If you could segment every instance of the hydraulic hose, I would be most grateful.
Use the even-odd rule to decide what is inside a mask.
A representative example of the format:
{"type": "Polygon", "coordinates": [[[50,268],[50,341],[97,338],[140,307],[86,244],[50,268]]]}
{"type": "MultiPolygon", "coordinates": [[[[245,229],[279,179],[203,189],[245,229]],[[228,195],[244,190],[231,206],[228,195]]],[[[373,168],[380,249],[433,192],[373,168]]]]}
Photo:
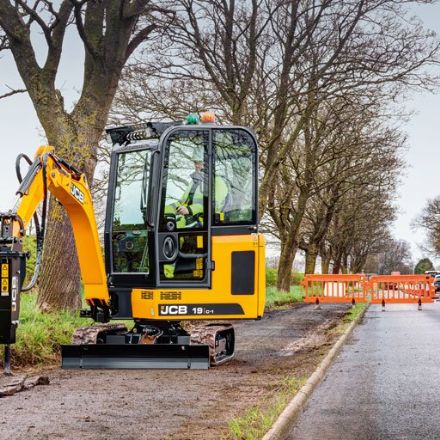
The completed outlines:
{"type": "MultiPolygon", "coordinates": [[[[47,209],[47,190],[46,167],[46,157],[44,157],[42,165],[44,193],[42,209],[41,224],[36,211],[33,216],[35,225],[36,235],[36,261],[33,274],[29,283],[27,286],[22,287],[21,291],[29,291],[34,287],[38,279],[41,267],[43,251],[47,209]]],[[[22,183],[23,179],[21,173],[20,163],[23,158],[31,167],[33,163],[30,158],[22,153],[17,156],[16,163],[16,172],[19,183],[22,183]]]]}

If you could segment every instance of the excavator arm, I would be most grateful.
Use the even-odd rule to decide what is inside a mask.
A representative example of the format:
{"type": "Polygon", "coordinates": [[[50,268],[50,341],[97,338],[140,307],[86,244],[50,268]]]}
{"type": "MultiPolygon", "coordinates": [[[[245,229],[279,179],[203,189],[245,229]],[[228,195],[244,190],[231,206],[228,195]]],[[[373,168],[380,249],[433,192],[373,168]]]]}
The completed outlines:
{"type": "Polygon", "coordinates": [[[20,196],[19,204],[16,214],[21,219],[22,225],[15,221],[13,230],[15,237],[21,238],[26,228],[39,205],[45,199],[48,191],[64,207],[69,218],[72,226],[82,279],[84,286],[85,297],[89,305],[103,307],[108,306],[109,296],[106,280],[106,275],[93,206],[91,193],[85,175],[55,155],[53,147],[45,146],[37,150],[34,161],[16,193],[20,196]]]}
{"type": "MultiPolygon", "coordinates": [[[[29,170],[22,180],[17,192],[19,197],[15,210],[0,214],[0,344],[5,344],[5,372],[10,371],[10,355],[9,344],[15,343],[17,326],[19,322],[20,292],[27,289],[23,286],[25,271],[25,260],[28,255],[22,251],[22,239],[31,220],[43,201],[43,218],[45,215],[47,199],[49,193],[64,207],[71,222],[73,231],[86,300],[90,307],[92,319],[106,322],[110,319],[109,296],[102,254],[90,190],[85,175],[56,155],[52,146],[43,146],[38,149],[32,163],[24,154],[30,165],[29,170]]],[[[37,239],[38,252],[42,252],[44,235],[44,218],[37,239]]]]}

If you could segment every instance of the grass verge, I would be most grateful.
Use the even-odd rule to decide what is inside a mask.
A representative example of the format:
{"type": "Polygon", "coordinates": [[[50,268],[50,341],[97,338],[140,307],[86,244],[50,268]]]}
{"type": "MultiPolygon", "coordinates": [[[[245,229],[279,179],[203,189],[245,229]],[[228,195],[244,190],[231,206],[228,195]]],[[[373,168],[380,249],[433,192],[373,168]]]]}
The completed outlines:
{"type": "MultiPolygon", "coordinates": [[[[20,323],[17,330],[17,342],[12,347],[12,363],[13,367],[27,367],[47,365],[58,363],[60,358],[60,345],[70,343],[74,329],[81,327],[90,325],[94,322],[90,319],[80,318],[78,312],[71,312],[67,311],[52,313],[41,313],[36,306],[37,297],[36,293],[21,294],[20,309],[20,323]]],[[[1,356],[0,365],[3,359],[3,349],[0,349],[1,356]]]]}
{"type": "Polygon", "coordinates": [[[279,291],[274,287],[266,287],[266,308],[271,309],[278,308],[290,304],[303,301],[304,297],[304,291],[303,287],[296,285],[290,286],[290,292],[279,291]]]}
{"type": "Polygon", "coordinates": [[[341,334],[348,328],[352,321],[356,319],[364,310],[368,305],[368,303],[356,303],[355,307],[351,307],[347,313],[342,319],[339,324],[329,331],[338,335],[341,334]]]}
{"type": "Polygon", "coordinates": [[[289,402],[304,384],[308,377],[295,378],[297,377],[292,377],[284,379],[275,385],[275,394],[270,400],[266,400],[260,405],[253,406],[247,410],[244,415],[233,419],[229,422],[229,433],[222,438],[225,440],[252,440],[261,439],[268,430],[273,424],[289,402]]]}
{"type": "Polygon", "coordinates": [[[79,314],[66,311],[54,313],[41,313],[36,306],[37,293],[21,294],[20,309],[20,323],[17,330],[17,342],[12,347],[12,360],[13,366],[37,366],[45,364],[50,364],[58,361],[60,353],[60,344],[66,344],[70,343],[72,335],[75,329],[79,327],[89,325],[92,321],[88,319],[79,318],[79,314]]]}

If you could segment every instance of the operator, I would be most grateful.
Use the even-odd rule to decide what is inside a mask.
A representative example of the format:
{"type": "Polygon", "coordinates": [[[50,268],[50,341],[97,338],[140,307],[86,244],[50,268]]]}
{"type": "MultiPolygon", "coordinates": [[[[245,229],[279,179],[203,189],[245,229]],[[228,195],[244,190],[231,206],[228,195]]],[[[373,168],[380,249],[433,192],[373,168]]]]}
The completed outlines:
{"type": "Polygon", "coordinates": [[[201,155],[193,154],[192,160],[194,165],[194,172],[190,175],[191,180],[187,188],[183,194],[176,209],[176,214],[183,216],[184,224],[180,221],[177,226],[184,227],[203,227],[203,209],[204,211],[203,199],[206,182],[206,177],[204,172],[203,151],[201,155]]]}
{"type": "MultiPolygon", "coordinates": [[[[207,177],[204,171],[203,151],[200,156],[194,154],[192,158],[194,165],[194,172],[190,175],[191,180],[187,188],[183,194],[176,209],[176,214],[183,216],[177,222],[177,226],[180,228],[196,227],[200,228],[203,226],[204,210],[204,192],[207,188],[207,177]]],[[[215,213],[224,218],[224,212],[228,210],[230,205],[230,193],[228,185],[224,178],[217,176],[215,178],[215,213]]]]}
{"type": "MultiPolygon", "coordinates": [[[[178,203],[166,206],[167,212],[173,211],[177,214],[176,225],[178,229],[187,228],[202,228],[204,217],[204,192],[207,198],[207,176],[204,170],[203,152],[199,155],[193,154],[192,159],[194,166],[194,171],[190,174],[191,179],[187,187],[178,203]]],[[[229,209],[231,196],[227,182],[223,177],[215,176],[215,204],[214,208],[216,217],[224,218],[224,211],[229,209]]],[[[163,269],[166,278],[170,279],[175,278],[176,263],[164,264],[163,269]]],[[[190,271],[193,272],[192,266],[190,271]]]]}

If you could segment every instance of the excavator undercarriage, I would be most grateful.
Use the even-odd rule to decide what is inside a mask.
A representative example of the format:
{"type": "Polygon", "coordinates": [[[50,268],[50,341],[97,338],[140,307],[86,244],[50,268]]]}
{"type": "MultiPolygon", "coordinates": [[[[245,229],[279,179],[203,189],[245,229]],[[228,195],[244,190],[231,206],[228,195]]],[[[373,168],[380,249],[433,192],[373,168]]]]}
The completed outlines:
{"type": "Polygon", "coordinates": [[[129,369],[144,368],[161,368],[206,369],[210,366],[217,366],[231,359],[234,354],[235,337],[232,325],[224,324],[190,325],[190,333],[183,329],[179,322],[140,322],[130,331],[122,324],[116,324],[110,323],[78,328],[73,335],[72,345],[62,345],[62,367],[67,369],[72,368],[94,369],[101,368],[125,368],[129,369]]]}

